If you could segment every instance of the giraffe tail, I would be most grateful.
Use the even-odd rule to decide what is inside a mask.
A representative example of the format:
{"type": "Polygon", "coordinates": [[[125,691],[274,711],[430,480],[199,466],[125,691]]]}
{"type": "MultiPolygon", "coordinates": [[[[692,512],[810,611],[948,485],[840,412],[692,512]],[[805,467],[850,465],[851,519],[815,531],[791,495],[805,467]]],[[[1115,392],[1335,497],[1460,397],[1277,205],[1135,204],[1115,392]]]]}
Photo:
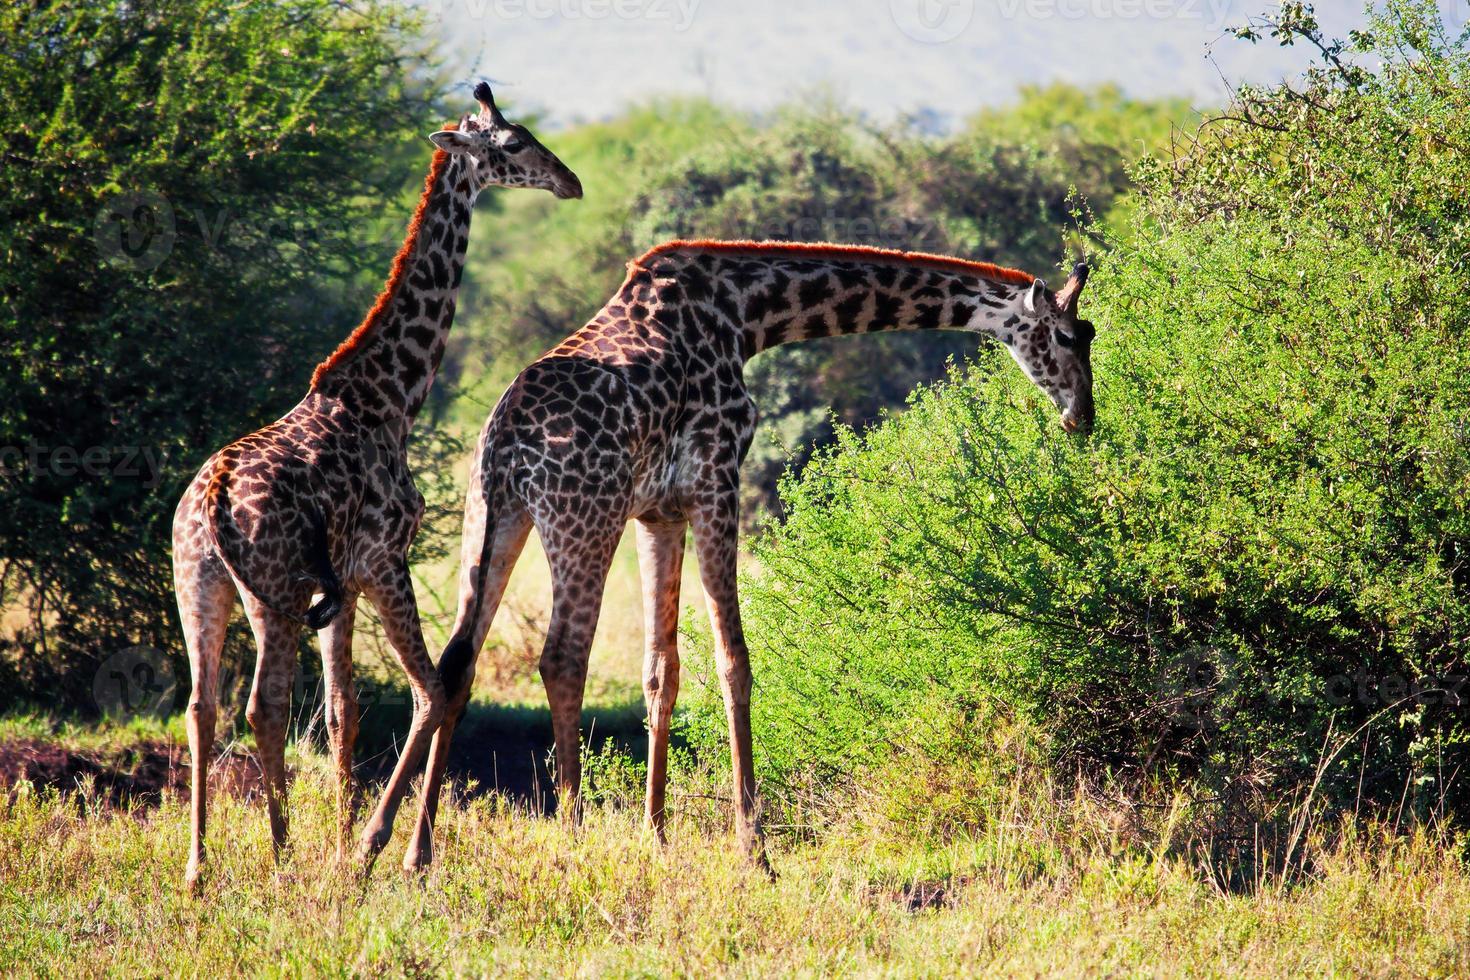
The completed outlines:
{"type": "Polygon", "coordinates": [[[483,604],[485,588],[485,572],[488,566],[496,519],[496,508],[488,505],[479,543],[479,562],[468,582],[473,593],[469,614],[443,651],[438,664],[438,671],[445,690],[452,697],[457,696],[478,653],[472,638],[483,604]]]}
{"type": "Polygon", "coordinates": [[[322,592],[322,599],[309,608],[305,616],[306,626],[317,632],[330,624],[343,609],[343,589],[331,562],[326,522],[320,512],[314,512],[312,542],[310,557],[314,567],[315,579],[322,592]]]}
{"type": "Polygon", "coordinates": [[[331,562],[326,521],[318,511],[310,514],[310,539],[307,546],[306,575],[324,596],[303,615],[293,611],[296,607],[289,597],[278,596],[262,585],[260,576],[255,575],[250,558],[251,544],[235,521],[230,499],[231,469],[222,463],[214,472],[204,498],[203,511],[205,522],[218,554],[233,576],[253,597],[278,614],[304,624],[313,630],[323,630],[343,609],[343,589],[331,562]]]}
{"type": "MultiPolygon", "coordinates": [[[[461,559],[463,566],[473,571],[462,579],[460,602],[468,611],[459,624],[439,660],[438,671],[446,691],[452,698],[461,693],[478,653],[474,638],[479,621],[486,611],[487,578],[492,562],[500,515],[505,506],[503,485],[497,485],[486,496],[485,513],[478,529],[478,541],[471,537],[468,521],[461,559]]],[[[478,463],[471,471],[471,496],[475,492],[473,488],[481,483],[481,471],[478,463]]],[[[493,618],[495,609],[487,610],[493,618]]]]}

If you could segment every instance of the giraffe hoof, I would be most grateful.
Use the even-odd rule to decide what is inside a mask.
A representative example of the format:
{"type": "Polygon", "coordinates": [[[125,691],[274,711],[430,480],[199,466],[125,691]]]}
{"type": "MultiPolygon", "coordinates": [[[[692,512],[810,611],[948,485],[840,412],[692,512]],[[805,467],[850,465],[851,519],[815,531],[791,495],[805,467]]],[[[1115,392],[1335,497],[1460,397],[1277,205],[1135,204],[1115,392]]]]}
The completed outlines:
{"type": "Polygon", "coordinates": [[[406,874],[425,872],[432,863],[432,849],[411,846],[405,854],[402,867],[406,874]]]}
{"type": "Polygon", "coordinates": [[[751,859],[754,866],[758,871],[762,872],[767,879],[773,883],[778,880],[778,876],[765,853],[763,851],[760,855],[751,859]]]}
{"type": "Polygon", "coordinates": [[[366,877],[371,871],[378,856],[387,844],[392,830],[384,829],[375,832],[371,831],[365,832],[356,851],[355,861],[361,876],[366,877]]]}
{"type": "Polygon", "coordinates": [[[197,897],[202,891],[203,870],[201,865],[191,860],[188,864],[184,878],[184,892],[192,897],[197,897]]]}
{"type": "Polygon", "coordinates": [[[778,877],[769,860],[768,854],[763,839],[758,837],[753,840],[744,842],[742,846],[748,863],[755,869],[761,872],[770,880],[774,882],[778,877]]]}

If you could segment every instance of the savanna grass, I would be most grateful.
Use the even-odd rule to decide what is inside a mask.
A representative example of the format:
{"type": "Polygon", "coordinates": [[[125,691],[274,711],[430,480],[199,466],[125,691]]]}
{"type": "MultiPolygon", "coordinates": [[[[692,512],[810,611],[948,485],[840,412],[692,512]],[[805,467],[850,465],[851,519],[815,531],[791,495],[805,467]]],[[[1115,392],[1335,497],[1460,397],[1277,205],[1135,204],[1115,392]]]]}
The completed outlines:
{"type": "Polygon", "coordinates": [[[959,971],[1013,974],[1454,974],[1470,969],[1470,882],[1459,843],[1424,831],[1348,830],[1312,839],[1311,874],[1230,892],[1187,846],[1149,846],[1148,835],[1119,834],[1105,814],[1060,801],[1052,819],[1041,806],[1002,805],[988,828],[919,840],[854,824],[805,835],[774,833],[774,883],[736,858],[724,826],[725,806],[691,777],[675,788],[671,843],[662,850],[642,831],[637,807],[594,803],[577,831],[488,795],[454,797],[441,812],[438,861],[424,879],[405,880],[395,870],[401,833],[370,879],[360,884],[336,868],[332,848],[333,793],[325,759],[303,756],[291,796],[293,852],[276,866],[260,804],[220,795],[211,814],[211,868],[203,895],[191,900],[179,886],[188,833],[186,809],[175,801],[150,811],[109,809],[83,789],[69,796],[20,785],[12,789],[0,822],[0,972],[40,975],[146,974],[437,975],[952,975],[959,971]]]}

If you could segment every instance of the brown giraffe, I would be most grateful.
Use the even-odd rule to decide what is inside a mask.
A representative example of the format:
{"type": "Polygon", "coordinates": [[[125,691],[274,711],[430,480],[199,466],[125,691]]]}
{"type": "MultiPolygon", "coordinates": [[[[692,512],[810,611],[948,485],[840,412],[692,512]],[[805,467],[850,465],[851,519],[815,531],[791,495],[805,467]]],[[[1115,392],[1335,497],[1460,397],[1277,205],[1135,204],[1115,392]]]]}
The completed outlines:
{"type": "Polygon", "coordinates": [[[320,631],[327,695],[327,726],[339,779],[339,857],[343,857],[353,817],[352,751],[357,729],[357,706],[352,684],[351,648],[356,600],[363,595],[373,604],[413,689],[413,721],[399,761],[363,837],[358,853],[369,865],[386,840],[413,767],[417,765],[442,714],[445,695],[423,641],[406,555],[418,529],[424,504],[407,468],[406,447],[411,426],[433,383],[454,317],[473,204],[487,186],[542,188],[564,199],[583,194],[577,177],[523,127],[508,122],[497,109],[488,84],[474,89],[482,110],[428,137],[436,146],[425,187],[385,287],[366,319],[315,372],[305,398],[280,420],[223,448],[205,463],[179,503],[172,532],[175,584],[193,679],[187,721],[192,760],[192,844],[185,881],[196,884],[203,864],[208,766],[216,722],[219,655],[237,592],[255,635],[258,659],[246,714],[257,740],[273,840],[278,852],[286,840],[284,747],[300,625],[320,631]]]}
{"type": "Polygon", "coordinates": [[[551,706],[559,794],[574,815],[579,784],[580,715],[588,660],[608,567],[627,520],[635,520],[646,618],[644,685],[649,717],[646,821],[663,840],[669,726],[680,679],[676,632],[686,528],[693,530],[731,738],[738,836],[744,850],[765,864],[752,762],[750,724],[751,673],[738,610],[736,572],[739,467],[756,428],[756,409],[742,381],[743,364],[756,353],[782,343],[832,335],[908,329],[951,329],[985,333],[1003,343],[1032,381],[1056,403],[1067,431],[1084,432],[1092,426],[1091,324],[1077,317],[1077,302],[1088,273],[1080,263],[1058,294],[1031,275],[987,264],[869,248],[744,242],[671,242],[632,262],[624,286],[590,323],[520,374],[504,395],[481,433],[467,499],[457,625],[438,667],[448,696],[445,719],[435,736],[419,821],[404,866],[421,867],[431,860],[432,828],[451,735],[468,699],[476,661],[517,556],[533,525],[544,543],[553,574],[553,610],[539,667],[551,706]]]}

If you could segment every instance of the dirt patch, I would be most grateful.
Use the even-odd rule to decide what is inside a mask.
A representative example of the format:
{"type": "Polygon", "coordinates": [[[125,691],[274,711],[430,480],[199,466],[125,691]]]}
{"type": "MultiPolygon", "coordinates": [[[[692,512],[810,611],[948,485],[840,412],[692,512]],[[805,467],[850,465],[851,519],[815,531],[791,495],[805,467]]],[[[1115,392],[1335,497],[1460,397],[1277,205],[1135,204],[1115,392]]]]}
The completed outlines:
{"type": "MultiPolygon", "coordinates": [[[[157,806],[165,797],[185,797],[189,791],[190,769],[187,747],[163,741],[144,742],[122,749],[103,751],[78,750],[32,738],[0,743],[0,787],[8,790],[22,780],[71,794],[90,784],[93,793],[112,806],[157,806]]],[[[249,797],[262,791],[261,773],[253,757],[232,753],[217,756],[210,769],[211,794],[222,792],[249,797]]]]}

